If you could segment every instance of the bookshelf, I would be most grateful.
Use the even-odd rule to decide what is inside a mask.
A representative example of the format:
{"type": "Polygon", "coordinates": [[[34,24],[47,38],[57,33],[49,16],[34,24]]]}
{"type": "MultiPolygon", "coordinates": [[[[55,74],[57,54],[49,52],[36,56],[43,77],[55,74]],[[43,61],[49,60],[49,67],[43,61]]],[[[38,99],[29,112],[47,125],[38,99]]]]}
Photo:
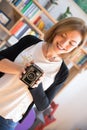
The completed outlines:
{"type": "Polygon", "coordinates": [[[68,68],[69,68],[69,76],[64,85],[65,86],[79,74],[87,69],[87,43],[86,41],[85,45],[79,48],[79,47],[68,56],[65,60],[66,63],[68,68]]]}
{"type": "Polygon", "coordinates": [[[19,38],[20,38],[25,35],[30,34],[35,35],[41,38],[42,39],[43,39],[44,33],[45,29],[46,30],[48,26],[49,23],[50,25],[49,27],[53,25],[55,22],[56,24],[56,20],[52,18],[52,17],[39,3],[35,0],[15,0],[17,1],[9,0],[1,0],[0,3],[0,30],[1,28],[0,33],[0,47],[1,47],[6,44],[6,43],[11,36],[19,40],[19,38]],[[16,34],[20,33],[20,35],[19,36],[16,34]],[[2,40],[2,33],[4,37],[3,38],[2,40]],[[24,23],[24,25],[22,24],[20,23],[24,23]],[[47,20],[48,22],[45,21],[47,20]],[[3,17],[3,21],[2,19],[3,17]],[[19,27],[19,31],[18,29],[19,27]]]}
{"type": "MultiPolygon", "coordinates": [[[[59,13],[61,13],[66,10],[66,6],[70,6],[70,9],[74,17],[76,14],[76,18],[79,11],[81,10],[82,15],[78,15],[80,16],[85,20],[86,20],[85,16],[87,16],[83,11],[79,8],[73,0],[70,1],[66,0],[66,3],[60,0],[58,0],[58,5],[50,5],[48,9],[45,9],[46,5],[45,7],[38,1],[42,1],[40,0],[1,0],[0,3],[0,17],[4,17],[3,18],[3,20],[0,18],[0,50],[4,49],[6,47],[10,46],[14,44],[22,37],[28,34],[35,35],[43,40],[44,32],[54,24],[57,22],[55,15],[53,18],[53,16],[54,12],[52,15],[53,10],[51,9],[54,7],[56,8],[55,13],[55,14],[58,18],[59,14],[59,13]],[[61,12],[60,11],[60,8],[62,8],[61,12]],[[75,13],[75,9],[76,8],[77,13],[76,11],[75,13]],[[75,5],[73,4],[75,3],[75,5]],[[64,5],[65,3],[65,7],[64,5]],[[74,9],[74,5],[75,7],[74,9]],[[78,8],[78,11],[77,10],[78,8]]],[[[64,85],[64,86],[68,84],[76,75],[84,69],[84,71],[87,67],[87,41],[84,46],[81,48],[77,48],[77,50],[72,53],[71,54],[71,55],[66,58],[65,61],[70,71],[69,77],[68,78],[64,85]]],[[[47,0],[48,3],[49,0],[47,0]]]]}

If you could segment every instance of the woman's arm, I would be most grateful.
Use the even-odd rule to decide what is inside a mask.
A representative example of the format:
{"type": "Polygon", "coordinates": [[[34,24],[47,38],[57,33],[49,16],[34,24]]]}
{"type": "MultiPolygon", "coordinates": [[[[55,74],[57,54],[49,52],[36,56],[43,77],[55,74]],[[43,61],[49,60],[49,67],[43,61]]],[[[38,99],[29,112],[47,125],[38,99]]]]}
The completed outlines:
{"type": "MultiPolygon", "coordinates": [[[[28,35],[24,37],[19,40],[18,43],[17,43],[12,46],[7,48],[7,49],[0,51],[0,59],[1,63],[0,61],[1,66],[0,71],[0,76],[1,78],[4,74],[4,71],[6,74],[8,70],[8,66],[7,68],[6,64],[10,64],[12,67],[12,65],[14,66],[15,65],[14,71],[17,72],[18,72],[19,68],[20,70],[21,68],[22,67],[16,64],[13,65],[13,63],[14,62],[10,62],[15,60],[15,59],[18,55],[19,54],[25,49],[28,47],[30,47],[30,46],[35,44],[39,42],[40,41],[42,41],[40,39],[36,37],[31,35],[28,35]]],[[[10,73],[14,73],[12,69],[10,72],[10,73]]],[[[9,69],[11,69],[10,67],[9,69]]]]}
{"type": "Polygon", "coordinates": [[[60,71],[56,74],[55,79],[53,83],[52,85],[51,83],[51,85],[45,92],[48,98],[50,103],[51,103],[51,102],[59,91],[61,91],[59,90],[63,87],[64,83],[66,80],[69,74],[69,71],[65,63],[63,62],[61,66],[60,71]]]}
{"type": "Polygon", "coordinates": [[[8,59],[4,58],[5,59],[0,60],[0,72],[12,74],[19,74],[19,75],[23,72],[25,71],[24,66],[21,65],[13,62],[8,59]]]}
{"type": "Polygon", "coordinates": [[[35,105],[36,105],[39,111],[43,111],[45,109],[49,106],[51,102],[54,98],[60,89],[63,85],[68,76],[68,69],[65,64],[64,62],[63,62],[59,72],[58,72],[52,85],[50,86],[49,87],[45,92],[43,89],[44,85],[43,87],[41,83],[40,83],[37,88],[31,89],[30,91],[33,97],[35,105]]]}
{"type": "Polygon", "coordinates": [[[28,47],[32,46],[32,45],[36,44],[41,41],[40,39],[36,37],[31,35],[26,35],[28,36],[25,36],[18,41],[17,43],[12,46],[7,48],[7,49],[0,51],[0,60],[4,58],[6,58],[12,61],[14,61],[17,56],[25,49],[28,47]]]}

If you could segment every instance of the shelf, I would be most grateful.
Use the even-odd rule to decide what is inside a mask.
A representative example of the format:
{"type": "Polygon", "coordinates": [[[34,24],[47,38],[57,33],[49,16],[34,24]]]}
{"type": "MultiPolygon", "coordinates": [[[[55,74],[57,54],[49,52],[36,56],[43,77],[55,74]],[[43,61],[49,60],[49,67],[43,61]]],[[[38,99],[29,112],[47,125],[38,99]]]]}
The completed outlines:
{"type": "Polygon", "coordinates": [[[47,11],[43,8],[44,7],[40,5],[37,1],[38,0],[33,0],[34,2],[45,14],[54,24],[57,22],[47,11]]]}
{"type": "Polygon", "coordinates": [[[5,47],[6,41],[3,41],[0,45],[0,50],[3,49],[4,45],[5,47]]]}
{"type": "Polygon", "coordinates": [[[40,34],[40,37],[43,37],[44,34],[43,34],[45,30],[46,30],[51,27],[54,23],[58,22],[54,19],[53,18],[37,1],[30,1],[30,2],[24,5],[22,9],[20,6],[21,9],[18,8],[18,6],[16,7],[12,4],[11,4],[16,11],[17,9],[17,13],[18,11],[24,19],[40,34]],[[38,26],[36,22],[36,25],[35,23],[40,15],[41,19],[37,21],[39,21],[39,22],[38,26]],[[33,7],[33,11],[32,9],[33,7]]]}
{"type": "MultiPolygon", "coordinates": [[[[4,27],[0,24],[0,41],[2,42],[7,39],[10,35],[9,31],[4,27]]],[[[0,42],[0,44],[1,44],[1,43],[0,42]]]]}
{"type": "Polygon", "coordinates": [[[15,24],[21,17],[21,15],[12,7],[11,6],[6,0],[2,1],[0,3],[0,10],[2,11],[2,15],[7,16],[5,17],[9,19],[8,20],[7,24],[4,25],[8,30],[12,28],[15,24]]]}
{"type": "Polygon", "coordinates": [[[71,80],[77,76],[77,73],[78,75],[80,71],[73,66],[69,71],[69,75],[65,83],[64,84],[65,87],[69,82],[73,81],[71,80]]]}
{"type": "Polygon", "coordinates": [[[86,53],[81,49],[77,51],[75,55],[71,58],[71,60],[76,68],[79,69],[81,69],[83,65],[87,62],[87,53],[86,53]]]}

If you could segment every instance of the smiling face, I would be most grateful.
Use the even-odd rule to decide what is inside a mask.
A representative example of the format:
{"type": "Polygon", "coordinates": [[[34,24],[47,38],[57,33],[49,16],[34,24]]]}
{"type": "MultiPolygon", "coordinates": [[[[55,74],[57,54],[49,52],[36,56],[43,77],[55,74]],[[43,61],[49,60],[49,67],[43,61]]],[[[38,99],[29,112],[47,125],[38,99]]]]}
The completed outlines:
{"type": "Polygon", "coordinates": [[[77,47],[80,43],[82,39],[80,32],[76,31],[68,31],[68,32],[56,35],[53,40],[52,44],[51,45],[51,50],[52,50],[57,54],[62,54],[70,52],[77,47]]]}

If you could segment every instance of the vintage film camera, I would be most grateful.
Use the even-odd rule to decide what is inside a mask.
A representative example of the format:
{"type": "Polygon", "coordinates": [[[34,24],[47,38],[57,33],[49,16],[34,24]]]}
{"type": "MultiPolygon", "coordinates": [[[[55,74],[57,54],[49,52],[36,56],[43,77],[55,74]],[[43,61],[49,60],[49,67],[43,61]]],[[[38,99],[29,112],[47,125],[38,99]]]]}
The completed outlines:
{"type": "Polygon", "coordinates": [[[22,75],[21,81],[22,80],[26,85],[27,83],[28,87],[32,88],[32,87],[38,79],[42,76],[43,72],[43,71],[40,67],[35,64],[31,64],[30,66],[26,68],[26,73],[22,75]]]}

